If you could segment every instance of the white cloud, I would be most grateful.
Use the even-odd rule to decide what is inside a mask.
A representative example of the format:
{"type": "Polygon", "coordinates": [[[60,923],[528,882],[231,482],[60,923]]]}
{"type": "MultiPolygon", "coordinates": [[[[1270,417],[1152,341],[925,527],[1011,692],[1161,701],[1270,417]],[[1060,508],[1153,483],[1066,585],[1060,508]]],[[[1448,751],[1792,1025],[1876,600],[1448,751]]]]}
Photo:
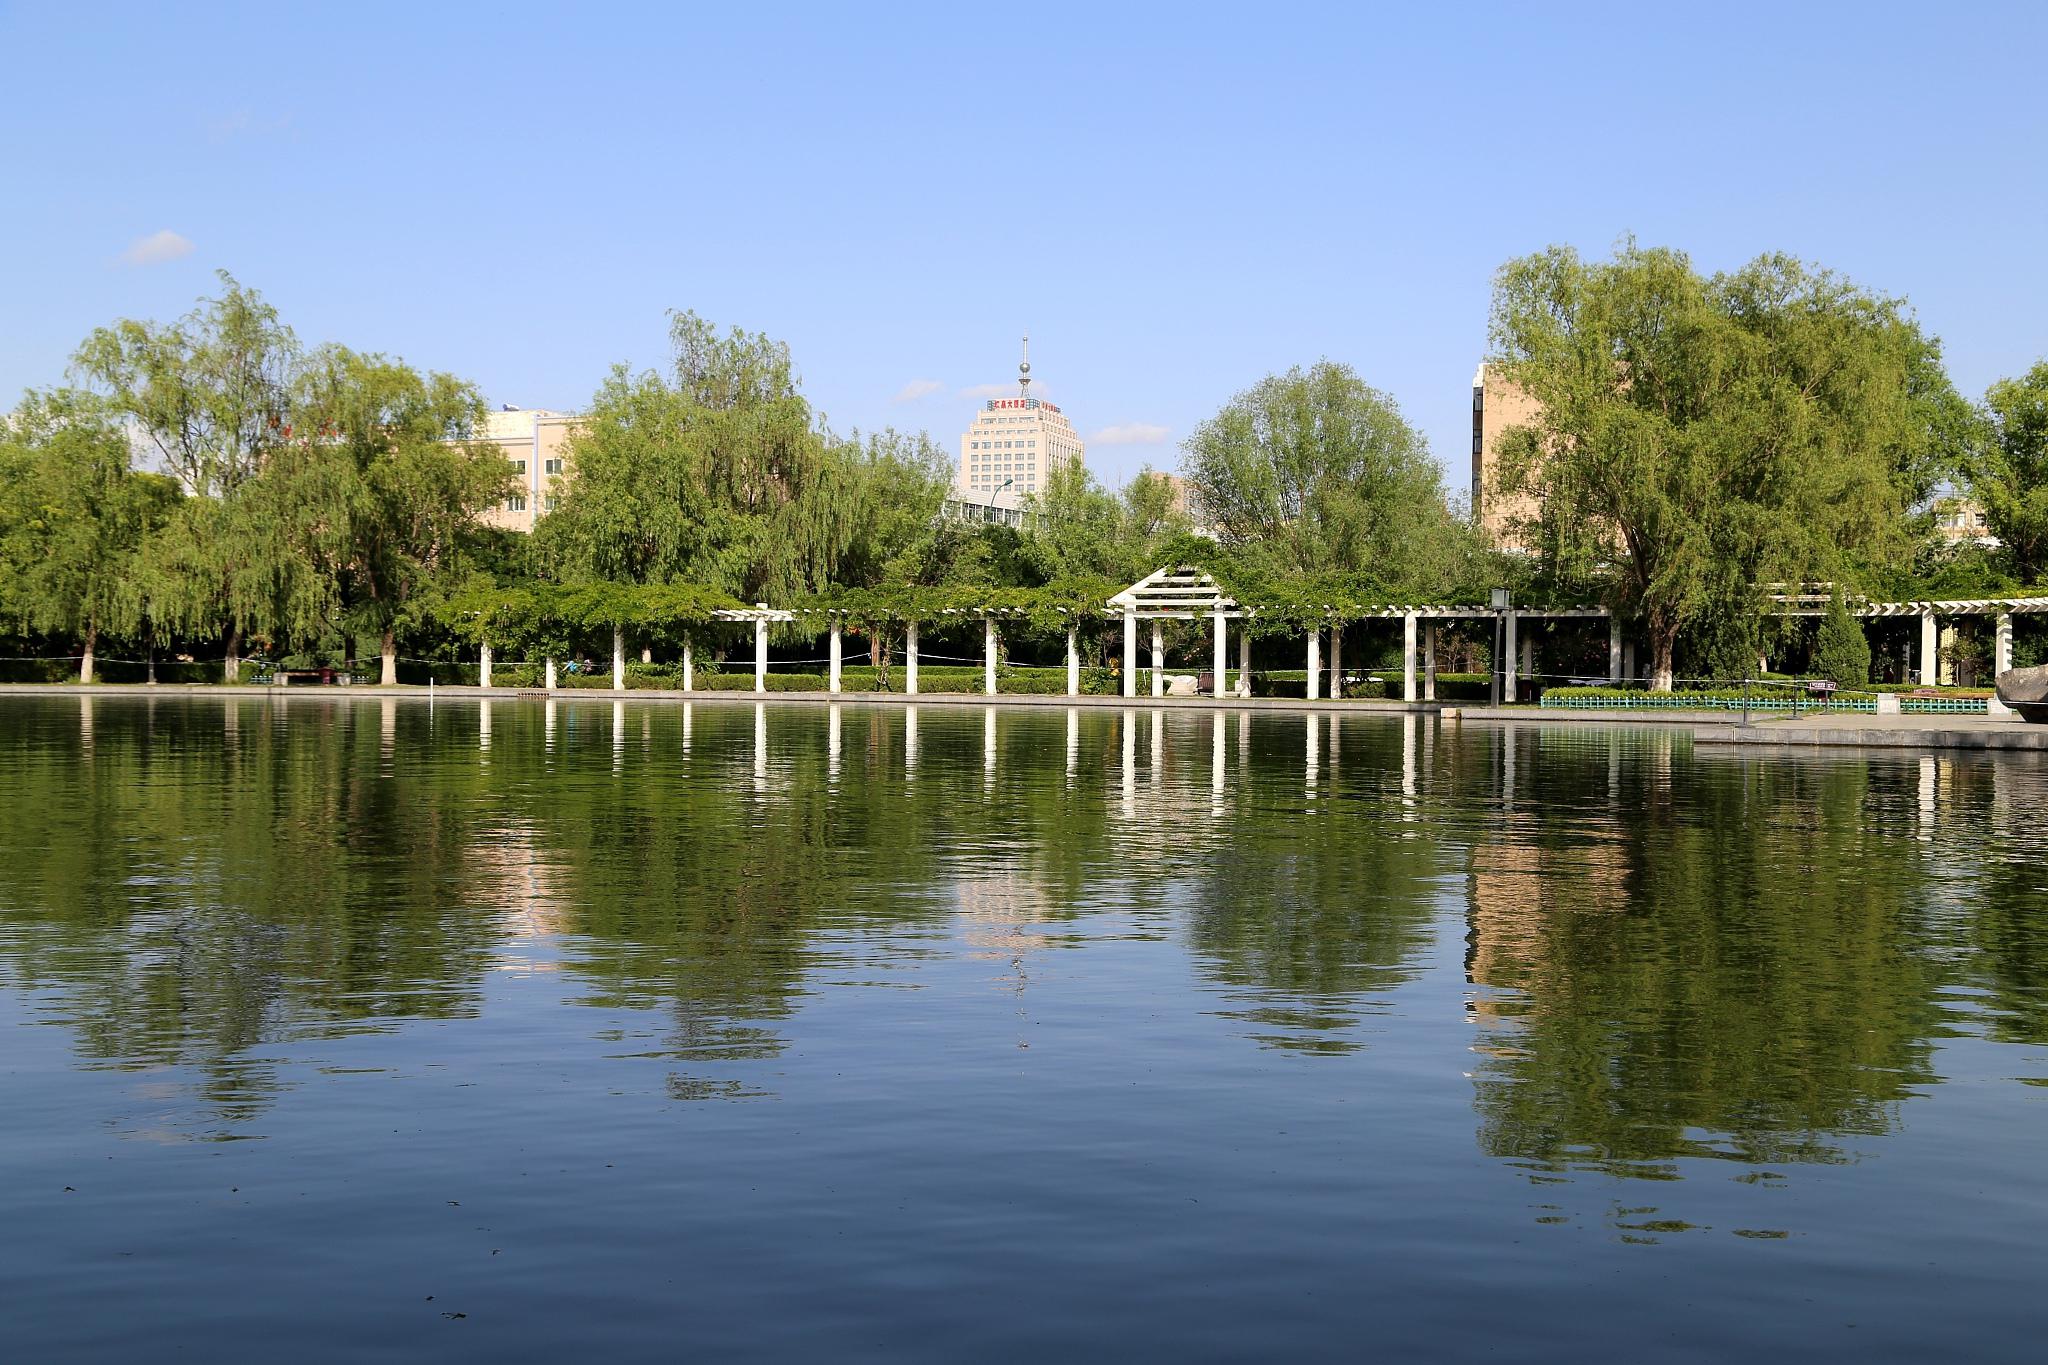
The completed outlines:
{"type": "Polygon", "coordinates": [[[128,246],[121,256],[122,263],[132,266],[145,266],[176,260],[191,254],[195,249],[194,242],[174,231],[165,229],[137,239],[128,246]]]}
{"type": "Polygon", "coordinates": [[[945,385],[940,381],[932,379],[913,379],[904,385],[894,397],[892,401],[898,403],[910,402],[926,397],[943,389],[945,385]]]}
{"type": "Polygon", "coordinates": [[[1088,437],[1089,443],[1100,445],[1157,445],[1165,442],[1171,433],[1169,428],[1162,425],[1139,422],[1133,422],[1106,427],[1088,437]]]}

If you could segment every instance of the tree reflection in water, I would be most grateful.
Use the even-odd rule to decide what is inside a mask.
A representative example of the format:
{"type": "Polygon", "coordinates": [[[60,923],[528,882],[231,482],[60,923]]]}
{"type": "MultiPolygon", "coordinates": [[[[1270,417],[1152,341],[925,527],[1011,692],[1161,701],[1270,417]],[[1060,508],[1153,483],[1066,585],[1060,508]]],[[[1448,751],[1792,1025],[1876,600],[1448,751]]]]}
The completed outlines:
{"type": "Polygon", "coordinates": [[[908,988],[944,961],[981,962],[1022,1007],[1052,956],[1125,942],[1186,958],[1195,978],[1162,1008],[1221,1019],[1243,1045],[1302,1053],[1339,1085],[1363,1084],[1375,1028],[1439,1029],[1447,1003],[1429,969],[1462,935],[1479,1149],[1543,1179],[1582,1168],[1656,1178],[1695,1158],[1765,1164],[1849,1161],[1940,1076],[1940,1040],[1961,1033],[2036,1045],[2048,1040],[2048,854],[2036,819],[2048,783],[2032,761],[1811,759],[1698,753],[1670,734],[1545,727],[1438,727],[1429,720],[1130,710],[637,705],[599,698],[434,707],[281,695],[273,699],[7,699],[9,796],[0,827],[0,976],[67,1028],[85,1065],[146,1075],[172,1126],[217,1136],[246,1131],[303,1073],[293,1048],[486,1012],[499,973],[555,979],[610,1057],[661,1060],[675,1099],[758,1097],[820,993],[908,988]]]}

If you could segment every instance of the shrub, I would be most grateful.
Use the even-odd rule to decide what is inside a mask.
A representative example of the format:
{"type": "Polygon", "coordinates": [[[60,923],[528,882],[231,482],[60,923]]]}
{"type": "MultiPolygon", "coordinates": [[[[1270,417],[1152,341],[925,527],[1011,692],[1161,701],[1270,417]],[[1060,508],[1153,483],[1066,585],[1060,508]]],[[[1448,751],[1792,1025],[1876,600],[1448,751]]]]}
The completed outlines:
{"type": "Polygon", "coordinates": [[[1861,686],[1869,682],[1872,655],[1868,639],[1860,622],[1850,614],[1838,590],[1831,597],[1827,610],[1818,627],[1811,664],[1813,672],[1845,686],[1861,686]]]}

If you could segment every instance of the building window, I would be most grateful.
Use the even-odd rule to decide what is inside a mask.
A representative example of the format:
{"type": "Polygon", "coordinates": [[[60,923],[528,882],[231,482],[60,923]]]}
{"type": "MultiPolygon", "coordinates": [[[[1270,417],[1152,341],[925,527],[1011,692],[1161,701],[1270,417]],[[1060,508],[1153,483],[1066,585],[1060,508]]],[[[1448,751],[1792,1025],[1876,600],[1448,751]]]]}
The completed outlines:
{"type": "Polygon", "coordinates": [[[521,475],[525,475],[527,468],[527,463],[524,458],[510,459],[514,472],[521,475]]]}
{"type": "Polygon", "coordinates": [[[563,471],[563,460],[557,457],[546,459],[544,467],[545,474],[553,475],[560,475],[563,471]]]}
{"type": "Polygon", "coordinates": [[[548,494],[544,500],[544,508],[548,513],[557,510],[560,500],[559,496],[554,494],[548,494]]]}
{"type": "Polygon", "coordinates": [[[507,499],[504,506],[507,512],[516,513],[524,513],[527,508],[526,498],[521,495],[513,495],[507,499]]]}

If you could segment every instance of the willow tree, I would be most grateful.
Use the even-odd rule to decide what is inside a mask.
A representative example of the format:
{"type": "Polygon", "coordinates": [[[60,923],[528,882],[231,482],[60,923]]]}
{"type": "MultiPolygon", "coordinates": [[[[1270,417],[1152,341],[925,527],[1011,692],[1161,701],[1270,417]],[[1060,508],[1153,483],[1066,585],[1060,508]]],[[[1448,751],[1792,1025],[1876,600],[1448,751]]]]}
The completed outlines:
{"type": "Polygon", "coordinates": [[[296,338],[261,295],[220,272],[221,293],[171,324],[125,319],[92,332],[73,357],[73,371],[119,418],[126,419],[155,458],[193,497],[180,507],[161,545],[151,545],[143,596],[157,617],[189,632],[220,631],[227,681],[236,680],[243,641],[249,634],[273,634],[319,616],[322,608],[308,565],[287,560],[295,540],[284,532],[294,509],[262,496],[246,508],[238,505],[291,435],[290,395],[301,353],[296,338]]]}
{"type": "Polygon", "coordinates": [[[398,360],[330,345],[307,357],[293,395],[294,441],[263,475],[295,504],[314,513],[295,519],[299,554],[333,580],[344,628],[374,633],[380,642],[382,684],[396,685],[397,633],[416,600],[436,576],[458,574],[483,512],[506,494],[513,471],[496,447],[468,442],[483,415],[483,402],[474,387],[446,373],[423,373],[398,360]]]}
{"type": "Polygon", "coordinates": [[[170,515],[181,494],[169,477],[132,470],[127,439],[94,396],[71,391],[31,394],[0,428],[0,477],[9,491],[0,519],[0,609],[31,630],[75,640],[80,648],[79,681],[93,682],[95,655],[103,632],[128,633],[140,621],[138,584],[144,540],[170,515]]]}
{"type": "Polygon", "coordinates": [[[736,330],[723,337],[696,315],[682,312],[672,317],[673,364],[668,374],[613,371],[590,404],[567,453],[577,475],[557,510],[540,522],[535,539],[544,559],[566,578],[638,583],[685,580],[749,596],[786,595],[823,576],[816,570],[843,544],[844,527],[792,514],[791,507],[818,489],[827,462],[825,441],[799,391],[786,345],[736,330]]]}
{"type": "Polygon", "coordinates": [[[1938,344],[1920,331],[1904,304],[1783,256],[1763,256],[1735,273],[1702,277],[1683,253],[1627,244],[1610,261],[1589,263],[1565,247],[1510,261],[1496,276],[1492,314],[1493,362],[1541,406],[1536,417],[1503,440],[1503,489],[1537,494],[1541,509],[1536,542],[1581,562],[1612,564],[1614,605],[1639,620],[1649,640],[1651,687],[1669,691],[1681,633],[1710,634],[1751,618],[1764,582],[1856,578],[1911,553],[1905,515],[1955,459],[1966,417],[1941,369],[1938,344]]]}
{"type": "Polygon", "coordinates": [[[298,350],[295,336],[261,295],[222,271],[220,296],[202,300],[187,316],[168,324],[125,319],[91,333],[72,358],[74,371],[130,420],[158,454],[165,468],[192,494],[228,496],[260,471],[270,453],[287,439],[289,394],[298,350]]]}
{"type": "Polygon", "coordinates": [[[2002,380],[1992,386],[1985,399],[1990,438],[1974,472],[1971,489],[1984,506],[1989,530],[1997,537],[2011,570],[2022,584],[2039,584],[2048,574],[2048,361],[2041,361],[2020,378],[2002,380]]]}
{"type": "Polygon", "coordinates": [[[1326,361],[1265,378],[1199,426],[1184,444],[1185,474],[1202,515],[1227,551],[1268,560],[1275,574],[1299,576],[1362,575],[1391,591],[1436,587],[1463,553],[1464,532],[1446,497],[1441,472],[1421,435],[1409,425],[1390,396],[1370,387],[1348,366],[1326,361]]]}

